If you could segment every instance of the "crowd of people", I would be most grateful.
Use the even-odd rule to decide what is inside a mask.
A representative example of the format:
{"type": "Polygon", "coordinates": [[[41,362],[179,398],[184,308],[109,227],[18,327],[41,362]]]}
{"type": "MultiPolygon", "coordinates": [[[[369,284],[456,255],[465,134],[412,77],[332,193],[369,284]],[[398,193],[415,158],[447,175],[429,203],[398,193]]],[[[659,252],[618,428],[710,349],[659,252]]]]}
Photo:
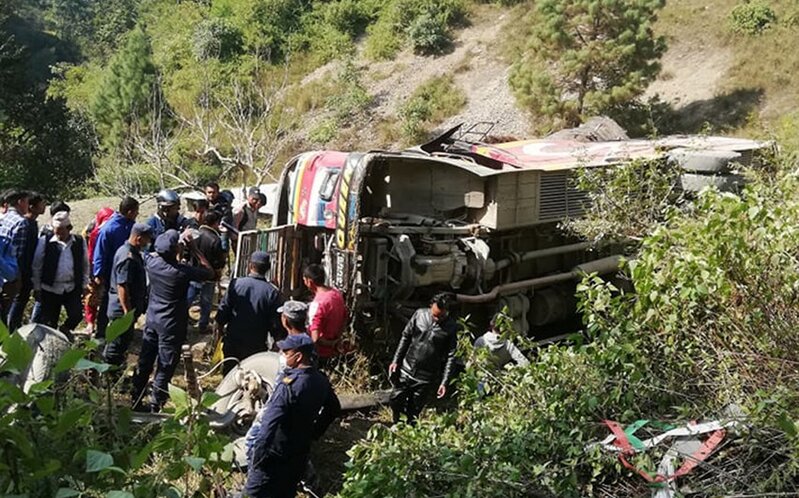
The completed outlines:
{"type": "MultiPolygon", "coordinates": [[[[311,441],[322,433],[339,412],[340,404],[327,378],[322,372],[342,349],[342,337],[349,315],[342,292],[328,285],[324,268],[314,263],[303,269],[303,283],[314,299],[310,302],[284,300],[279,290],[267,277],[271,263],[268,253],[257,251],[250,256],[246,275],[231,280],[222,295],[212,324],[212,305],[228,261],[229,252],[239,232],[256,228],[258,210],[267,200],[256,188],[248,191],[245,203],[237,209],[215,182],[205,186],[205,199],[194,200],[191,213],[181,214],[181,198],[171,189],[158,192],[156,212],[141,224],[137,199],[124,197],[116,210],[102,208],[80,236],[74,233],[69,206],[61,201],[50,204],[50,222],[39,229],[38,218],[45,213],[47,201],[39,194],[18,190],[4,192],[0,201],[0,318],[12,332],[20,327],[32,296],[33,300],[29,321],[60,329],[69,339],[84,319],[93,339],[103,345],[102,353],[107,364],[125,366],[138,319],[144,317],[140,352],[131,382],[131,399],[134,410],[159,411],[168,399],[168,385],[176,369],[189,328],[189,306],[199,300],[198,330],[222,337],[226,374],[240,361],[261,351],[281,351],[281,369],[272,395],[247,435],[248,475],[244,496],[293,496],[305,470],[311,441]],[[106,342],[108,323],[131,313],[134,318],[128,330],[106,342]],[[154,370],[149,399],[144,396],[154,370]],[[67,319],[60,323],[63,308],[67,319]]],[[[436,294],[429,306],[417,310],[406,324],[388,372],[393,388],[390,399],[394,422],[413,423],[431,396],[445,397],[454,368],[458,327],[451,293],[436,294]]],[[[488,348],[497,367],[512,361],[522,364],[528,360],[500,333],[492,320],[492,327],[475,345],[488,348]]]]}
{"type": "MultiPolygon", "coordinates": [[[[145,316],[141,349],[132,382],[135,409],[159,410],[166,400],[168,383],[178,363],[180,350],[187,337],[190,304],[199,301],[198,331],[225,334],[225,352],[232,360],[241,360],[254,353],[276,347],[276,341],[285,335],[277,310],[282,302],[278,289],[264,278],[270,266],[269,256],[261,251],[252,255],[249,275],[233,280],[224,296],[213,328],[211,318],[213,302],[228,261],[229,251],[239,232],[256,228],[258,210],[266,203],[265,195],[251,188],[243,205],[234,208],[232,196],[213,182],[205,185],[205,198],[194,200],[188,217],[181,212],[181,198],[173,190],[162,190],[156,197],[156,212],[139,224],[139,202],[131,197],[123,198],[116,210],[102,207],[81,235],[74,232],[69,205],[61,201],[50,204],[50,222],[40,228],[38,219],[46,212],[47,202],[40,194],[19,190],[5,191],[0,199],[0,319],[12,332],[28,321],[58,329],[70,339],[85,319],[87,333],[101,345],[105,361],[114,365],[125,365],[137,318],[145,316]],[[129,313],[134,315],[133,325],[124,334],[105,342],[108,323],[129,313]],[[156,371],[148,404],[143,395],[154,367],[156,371]]],[[[314,335],[319,341],[338,336],[344,324],[338,313],[335,331],[314,335]]],[[[315,332],[326,326],[325,309],[313,318],[323,325],[310,328],[315,332]]],[[[344,305],[339,292],[339,304],[344,305]]]]}

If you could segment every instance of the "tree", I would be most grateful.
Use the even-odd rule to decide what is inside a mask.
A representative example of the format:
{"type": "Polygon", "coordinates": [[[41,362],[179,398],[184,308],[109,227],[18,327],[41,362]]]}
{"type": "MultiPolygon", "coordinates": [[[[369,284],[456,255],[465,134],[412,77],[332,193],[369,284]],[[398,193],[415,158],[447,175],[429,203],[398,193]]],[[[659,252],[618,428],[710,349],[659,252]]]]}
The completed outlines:
{"type": "Polygon", "coordinates": [[[541,0],[532,15],[532,30],[524,52],[513,67],[510,82],[519,100],[536,114],[552,118],[569,126],[577,125],[585,115],[602,113],[629,102],[640,96],[660,70],[659,59],[665,51],[664,38],[654,36],[652,29],[658,11],[665,4],[665,0],[541,0]]]}
{"type": "Polygon", "coordinates": [[[240,173],[244,184],[248,176],[257,186],[268,178],[273,180],[277,178],[273,170],[278,158],[286,152],[295,139],[293,121],[283,102],[287,85],[285,76],[269,83],[259,84],[251,80],[236,82],[229,91],[218,92],[207,105],[197,106],[192,116],[182,118],[185,124],[192,132],[199,145],[197,156],[212,158],[222,165],[221,177],[236,173],[240,173]]]}
{"type": "Polygon", "coordinates": [[[134,116],[143,116],[148,108],[156,79],[156,69],[151,58],[151,49],[149,39],[142,28],[138,27],[129,33],[124,45],[118,53],[113,56],[106,70],[102,85],[91,105],[91,113],[106,147],[119,147],[127,136],[134,116]]]}
{"type": "Polygon", "coordinates": [[[87,47],[90,55],[106,58],[116,49],[121,37],[135,26],[138,15],[138,0],[105,0],[92,2],[94,12],[92,32],[92,45],[87,47]]]}
{"type": "Polygon", "coordinates": [[[45,91],[52,75],[51,67],[62,59],[67,52],[61,40],[40,30],[38,24],[19,16],[14,5],[0,5],[0,107],[0,189],[12,186],[30,188],[54,197],[78,194],[92,173],[91,154],[93,147],[90,129],[85,121],[69,112],[61,98],[48,98],[45,91]]]}

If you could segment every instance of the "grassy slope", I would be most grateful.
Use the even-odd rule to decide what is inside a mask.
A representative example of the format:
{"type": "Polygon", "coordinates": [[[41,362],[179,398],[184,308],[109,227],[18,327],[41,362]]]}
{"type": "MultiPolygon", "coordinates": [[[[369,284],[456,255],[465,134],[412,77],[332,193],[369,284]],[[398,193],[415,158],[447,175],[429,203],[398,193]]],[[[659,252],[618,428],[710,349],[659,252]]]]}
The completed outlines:
{"type": "Polygon", "coordinates": [[[787,0],[768,2],[777,14],[777,24],[758,36],[749,36],[733,33],[730,27],[730,11],[740,2],[736,0],[709,0],[701,2],[694,0],[670,0],[662,12],[657,25],[657,32],[666,36],[670,47],[689,46],[712,52],[714,48],[731,51],[733,60],[716,97],[719,112],[729,111],[730,107],[748,106],[752,116],[746,122],[734,124],[733,130],[751,134],[764,125],[774,126],[784,118],[795,113],[799,104],[799,86],[794,84],[792,77],[799,69],[799,26],[789,20],[799,11],[794,2],[787,0]]]}

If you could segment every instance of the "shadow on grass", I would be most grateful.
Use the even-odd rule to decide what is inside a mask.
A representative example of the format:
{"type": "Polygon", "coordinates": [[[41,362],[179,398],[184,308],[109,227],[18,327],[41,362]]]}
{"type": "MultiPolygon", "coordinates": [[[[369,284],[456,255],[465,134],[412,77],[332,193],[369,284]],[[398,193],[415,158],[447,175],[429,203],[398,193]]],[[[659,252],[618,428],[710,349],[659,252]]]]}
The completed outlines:
{"type": "Polygon", "coordinates": [[[736,90],[708,99],[694,102],[675,110],[675,123],[681,133],[697,133],[708,129],[714,132],[723,132],[737,129],[746,123],[751,113],[757,109],[764,95],[763,89],[748,88],[736,90]]]}
{"type": "Polygon", "coordinates": [[[696,101],[676,109],[671,103],[665,101],[658,95],[645,101],[641,100],[622,105],[610,110],[608,115],[623,127],[631,138],[649,137],[656,135],[711,133],[722,133],[737,129],[746,124],[752,112],[757,110],[765,93],[761,88],[748,88],[735,90],[709,99],[696,101]]]}

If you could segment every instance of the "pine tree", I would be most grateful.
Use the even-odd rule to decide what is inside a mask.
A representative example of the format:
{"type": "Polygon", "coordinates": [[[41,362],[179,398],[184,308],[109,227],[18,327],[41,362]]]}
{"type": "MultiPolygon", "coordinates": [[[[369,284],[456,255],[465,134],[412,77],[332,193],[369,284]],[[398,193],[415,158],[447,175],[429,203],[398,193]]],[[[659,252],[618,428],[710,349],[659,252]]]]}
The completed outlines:
{"type": "Polygon", "coordinates": [[[652,29],[658,10],[664,6],[666,0],[539,0],[532,16],[533,25],[526,49],[512,69],[511,84],[520,102],[538,115],[553,118],[571,126],[578,124],[587,115],[601,113],[629,102],[641,95],[660,70],[659,60],[665,49],[664,38],[654,36],[652,29]]]}
{"type": "Polygon", "coordinates": [[[102,85],[95,97],[91,107],[91,112],[105,147],[117,147],[127,135],[128,129],[133,120],[147,113],[156,78],[156,70],[153,63],[150,42],[145,32],[140,28],[136,28],[129,33],[123,46],[112,58],[106,69],[102,85]]]}

